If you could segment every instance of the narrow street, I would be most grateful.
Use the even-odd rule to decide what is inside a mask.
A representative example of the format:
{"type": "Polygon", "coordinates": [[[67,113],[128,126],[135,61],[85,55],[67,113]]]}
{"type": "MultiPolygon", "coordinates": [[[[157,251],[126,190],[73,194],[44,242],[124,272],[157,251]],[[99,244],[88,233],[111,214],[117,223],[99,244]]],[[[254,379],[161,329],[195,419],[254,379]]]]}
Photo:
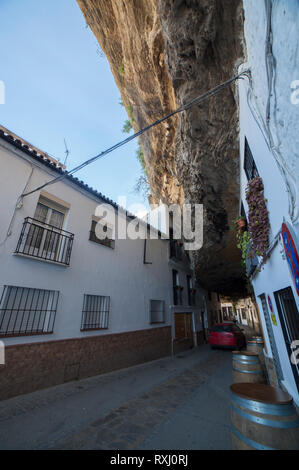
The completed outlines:
{"type": "Polygon", "coordinates": [[[152,362],[84,380],[72,382],[0,402],[0,449],[121,449],[179,450],[204,449],[231,449],[230,424],[230,394],[229,387],[232,382],[232,351],[210,349],[209,345],[202,345],[197,348],[181,353],[176,356],[163,358],[152,362]]]}

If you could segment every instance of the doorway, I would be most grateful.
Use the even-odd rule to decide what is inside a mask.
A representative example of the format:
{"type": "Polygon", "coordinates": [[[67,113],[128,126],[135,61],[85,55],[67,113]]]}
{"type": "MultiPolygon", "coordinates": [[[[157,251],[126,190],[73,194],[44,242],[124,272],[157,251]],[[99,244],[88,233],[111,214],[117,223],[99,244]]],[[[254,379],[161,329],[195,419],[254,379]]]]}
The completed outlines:
{"type": "Polygon", "coordinates": [[[174,352],[177,353],[191,348],[195,345],[193,344],[192,329],[192,313],[175,313],[174,316],[175,335],[174,342],[174,352]]]}
{"type": "MultiPolygon", "coordinates": [[[[274,293],[276,303],[281,324],[287,351],[289,358],[290,358],[294,350],[291,348],[292,342],[299,339],[299,313],[297,307],[291,287],[289,287],[278,291],[274,293]]],[[[291,365],[294,378],[299,393],[299,363],[295,364],[290,360],[291,365]]]]}

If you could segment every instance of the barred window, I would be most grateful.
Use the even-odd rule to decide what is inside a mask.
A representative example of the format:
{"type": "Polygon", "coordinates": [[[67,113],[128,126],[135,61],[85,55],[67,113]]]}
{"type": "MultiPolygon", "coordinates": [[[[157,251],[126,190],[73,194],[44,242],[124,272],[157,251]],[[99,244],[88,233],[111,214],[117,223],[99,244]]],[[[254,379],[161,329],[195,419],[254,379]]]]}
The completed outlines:
{"type": "Polygon", "coordinates": [[[97,225],[101,223],[100,222],[96,220],[92,219],[90,232],[89,239],[89,240],[94,242],[108,247],[114,249],[115,247],[115,241],[113,238],[113,232],[112,228],[107,226],[103,225],[103,231],[107,233],[105,238],[98,238],[97,233],[97,225]]]}
{"type": "Polygon", "coordinates": [[[59,291],[22,287],[12,286],[5,285],[3,291],[0,304],[0,336],[44,334],[53,332],[59,293],[59,291]]]}
{"type": "Polygon", "coordinates": [[[89,295],[85,294],[84,297],[81,326],[81,330],[106,329],[108,328],[110,305],[110,297],[108,296],[89,295]]]}
{"type": "Polygon", "coordinates": [[[244,167],[245,172],[248,180],[250,180],[254,178],[259,176],[258,170],[257,170],[253,156],[246,138],[245,138],[244,167]]]}
{"type": "Polygon", "coordinates": [[[150,300],[150,323],[165,323],[165,302],[160,300],[150,300]]]}

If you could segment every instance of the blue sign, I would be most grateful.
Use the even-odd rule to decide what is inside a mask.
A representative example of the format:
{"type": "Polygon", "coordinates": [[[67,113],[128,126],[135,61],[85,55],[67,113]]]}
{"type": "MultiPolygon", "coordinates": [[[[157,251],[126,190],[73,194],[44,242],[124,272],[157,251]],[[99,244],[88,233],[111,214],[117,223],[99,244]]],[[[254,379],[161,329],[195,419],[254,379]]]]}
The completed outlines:
{"type": "Polygon", "coordinates": [[[286,223],[282,223],[282,235],[284,248],[286,257],[294,284],[298,296],[299,294],[299,257],[295,242],[286,223]]]}

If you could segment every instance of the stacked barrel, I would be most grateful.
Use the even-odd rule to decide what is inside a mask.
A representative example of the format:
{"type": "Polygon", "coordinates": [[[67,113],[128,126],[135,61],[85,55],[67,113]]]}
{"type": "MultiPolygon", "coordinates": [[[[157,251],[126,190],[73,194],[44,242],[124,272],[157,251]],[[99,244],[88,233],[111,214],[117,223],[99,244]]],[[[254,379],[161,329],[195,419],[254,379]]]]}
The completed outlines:
{"type": "Polygon", "coordinates": [[[232,440],[232,444],[233,450],[299,450],[299,419],[291,397],[288,393],[265,384],[249,383],[237,383],[230,386],[232,394],[231,422],[232,440]]]}
{"type": "Polygon", "coordinates": [[[247,343],[247,351],[233,351],[232,355],[234,383],[230,387],[232,396],[231,415],[232,446],[233,450],[299,450],[299,418],[290,395],[278,388],[266,384],[265,364],[263,350],[264,343],[262,337],[252,337],[247,343]]]}
{"type": "Polygon", "coordinates": [[[246,383],[264,383],[266,382],[264,374],[260,360],[259,355],[253,352],[245,351],[233,351],[233,374],[234,382],[237,383],[245,382],[246,383]]]}

